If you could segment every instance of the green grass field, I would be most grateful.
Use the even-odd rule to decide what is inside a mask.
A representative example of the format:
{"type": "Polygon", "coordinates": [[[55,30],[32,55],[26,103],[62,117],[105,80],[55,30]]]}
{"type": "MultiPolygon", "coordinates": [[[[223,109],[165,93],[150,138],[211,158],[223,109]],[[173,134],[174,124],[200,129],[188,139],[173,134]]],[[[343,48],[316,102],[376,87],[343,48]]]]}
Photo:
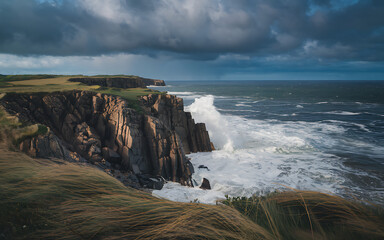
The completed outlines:
{"type": "MultiPolygon", "coordinates": [[[[119,96],[127,100],[132,106],[134,108],[138,109],[137,98],[140,96],[144,96],[153,93],[160,93],[160,92],[145,88],[135,88],[127,89],[111,88],[101,87],[96,85],[90,86],[77,82],[71,82],[67,80],[74,77],[80,77],[83,75],[74,76],[52,75],[10,75],[5,77],[0,75],[0,93],[6,93],[10,92],[21,93],[30,93],[43,92],[47,93],[51,92],[77,90],[84,90],[119,96]]],[[[127,77],[131,78],[137,76],[123,75],[114,75],[108,77],[127,77]]],[[[92,76],[95,77],[106,77],[107,75],[92,76]]]]}
{"type": "Polygon", "coordinates": [[[384,239],[384,213],[382,207],[350,201],[336,196],[315,192],[289,190],[263,197],[243,198],[229,198],[217,205],[208,205],[197,203],[179,203],[153,197],[149,194],[125,186],[115,178],[92,166],[65,162],[59,160],[33,159],[20,152],[12,151],[15,136],[19,137],[24,133],[30,135],[37,134],[39,129],[23,125],[0,109],[0,239],[384,239]]]}

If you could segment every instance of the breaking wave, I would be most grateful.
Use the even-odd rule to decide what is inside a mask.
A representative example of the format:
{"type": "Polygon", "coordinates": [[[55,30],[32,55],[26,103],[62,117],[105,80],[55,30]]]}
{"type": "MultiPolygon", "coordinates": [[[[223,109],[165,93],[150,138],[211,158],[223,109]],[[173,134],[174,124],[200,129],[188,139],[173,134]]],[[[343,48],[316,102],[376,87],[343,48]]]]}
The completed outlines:
{"type": "Polygon", "coordinates": [[[339,143],[330,135],[335,134],[342,134],[347,130],[338,122],[327,121],[313,122],[269,120],[246,119],[239,116],[221,114],[214,105],[215,97],[210,95],[197,98],[186,110],[191,112],[196,122],[204,122],[212,140],[217,150],[209,153],[194,153],[189,155],[196,171],[193,177],[197,184],[200,184],[203,178],[209,179],[212,187],[212,191],[205,191],[198,188],[186,188],[174,183],[169,183],[160,191],[154,191],[155,195],[178,201],[188,202],[197,199],[201,202],[212,203],[226,195],[233,196],[249,196],[253,194],[264,194],[279,189],[283,189],[287,186],[299,189],[315,190],[336,193],[343,191],[345,180],[344,175],[354,171],[344,166],[338,156],[323,152],[321,148],[331,148],[339,143]],[[207,166],[209,170],[197,168],[200,165],[207,166]]]}

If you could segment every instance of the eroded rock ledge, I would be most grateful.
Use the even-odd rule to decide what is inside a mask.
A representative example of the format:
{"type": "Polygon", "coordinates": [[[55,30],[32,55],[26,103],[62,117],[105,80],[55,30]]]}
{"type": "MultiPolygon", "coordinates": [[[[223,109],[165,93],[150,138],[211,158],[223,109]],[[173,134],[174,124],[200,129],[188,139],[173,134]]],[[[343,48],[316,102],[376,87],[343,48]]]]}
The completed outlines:
{"type": "Polygon", "coordinates": [[[46,135],[26,140],[19,146],[23,151],[35,157],[48,157],[61,158],[70,161],[83,161],[92,163],[121,178],[126,185],[137,186],[141,175],[152,177],[160,176],[167,180],[175,181],[185,185],[192,185],[191,176],[194,170],[189,160],[185,155],[187,153],[201,151],[211,151],[213,146],[210,141],[208,133],[202,123],[196,124],[189,113],[183,111],[183,100],[171,95],[151,95],[143,97],[140,101],[145,113],[139,113],[133,109],[129,108],[127,102],[122,98],[93,92],[73,90],[75,91],[40,94],[8,94],[1,99],[1,103],[9,113],[16,115],[23,121],[44,124],[52,130],[46,135]],[[124,173],[125,177],[120,176],[124,173]]]}
{"type": "Polygon", "coordinates": [[[162,80],[150,79],[138,77],[102,77],[94,78],[88,77],[85,77],[81,78],[72,78],[67,81],[75,82],[79,82],[83,83],[87,85],[98,85],[103,87],[126,88],[146,88],[146,87],[151,85],[158,86],[165,86],[165,82],[162,80]]]}

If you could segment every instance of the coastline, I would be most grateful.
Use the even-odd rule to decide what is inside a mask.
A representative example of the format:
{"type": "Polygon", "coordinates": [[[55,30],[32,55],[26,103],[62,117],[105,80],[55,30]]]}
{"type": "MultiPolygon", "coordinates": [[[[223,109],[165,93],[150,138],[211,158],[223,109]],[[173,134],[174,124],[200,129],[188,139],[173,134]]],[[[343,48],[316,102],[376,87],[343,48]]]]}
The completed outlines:
{"type": "MultiPolygon", "coordinates": [[[[223,115],[225,108],[217,108],[213,100],[228,101],[228,97],[201,94],[196,101],[194,91],[188,93],[190,104],[184,109],[184,99],[162,93],[138,89],[119,90],[120,96],[95,92],[98,88],[92,91],[77,90],[47,93],[7,93],[0,101],[9,112],[17,114],[17,119],[0,109],[0,185],[2,189],[0,201],[0,235],[7,237],[26,237],[39,238],[65,236],[76,240],[85,236],[152,239],[157,237],[165,238],[252,239],[269,239],[284,238],[307,239],[311,236],[322,238],[364,238],[381,239],[383,235],[384,218],[381,206],[366,202],[362,199],[345,199],[335,195],[287,188],[283,192],[272,189],[257,196],[257,188],[246,193],[242,190],[245,178],[249,183],[260,184],[259,179],[269,180],[281,176],[290,179],[294,178],[267,169],[275,169],[274,161],[267,162],[266,157],[289,156],[309,158],[302,153],[320,154],[307,148],[296,148],[306,130],[314,131],[319,126],[314,124],[304,125],[302,121],[294,129],[298,135],[293,138],[285,132],[293,125],[277,125],[268,121],[247,119],[241,116],[223,115]],[[186,203],[165,200],[156,189],[150,193],[147,189],[159,187],[160,180],[153,180],[157,173],[147,177],[143,188],[143,179],[134,180],[132,175],[124,174],[130,171],[139,178],[133,157],[125,158],[124,147],[135,142],[154,148],[153,154],[161,153],[149,161],[158,173],[178,173],[162,176],[174,182],[166,184],[163,190],[171,190],[168,194],[177,197],[186,189],[193,191],[188,199],[171,199],[186,203]],[[155,165],[166,153],[173,162],[183,160],[183,151],[186,160],[195,164],[195,175],[186,171],[187,180],[173,165],[155,165]],[[255,147],[236,140],[234,129],[244,129],[254,136],[264,136],[256,152],[243,151],[245,147],[255,147]],[[177,182],[193,182],[193,176],[206,177],[211,181],[212,190],[180,186],[177,182]],[[283,146],[279,148],[270,148],[266,143],[276,144],[275,136],[266,133],[276,131],[276,126],[285,127],[275,133],[283,146]],[[259,166],[262,173],[254,179],[250,178],[254,166],[259,166]],[[207,136],[209,130],[209,139],[190,141],[190,136],[207,136]],[[128,160],[128,171],[122,169],[121,160],[128,160]],[[257,127],[262,132],[251,131],[243,126],[257,127]],[[217,150],[210,152],[210,138],[214,143],[217,150]],[[220,188],[220,184],[233,194],[228,196],[220,188]],[[101,159],[98,163],[98,156],[108,160],[110,167],[101,159]],[[58,154],[72,159],[60,160],[58,154]],[[109,140],[117,146],[106,144],[105,139],[109,140]],[[207,125],[190,125],[204,121],[207,125]],[[19,151],[27,151],[34,159],[19,151]],[[284,149],[286,142],[294,144],[284,149]],[[223,184],[233,184],[234,188],[229,188],[223,184]],[[252,156],[260,157],[258,164],[252,156]],[[109,139],[109,133],[117,133],[109,139]],[[175,224],[180,227],[169,228],[175,224]]],[[[249,98],[242,98],[230,103],[239,109],[266,102],[249,98]],[[241,106],[236,106],[240,102],[246,102],[241,106]]],[[[324,136],[342,128],[329,128],[331,124],[340,124],[340,121],[321,124],[324,136]]],[[[291,107],[297,111],[304,111],[309,107],[303,103],[299,109],[295,102],[291,107]]],[[[240,132],[239,138],[251,139],[249,135],[240,132]]],[[[304,168],[297,161],[292,163],[304,168]]],[[[182,169],[182,161],[176,164],[182,169]]],[[[354,126],[361,132],[365,129],[354,126]]],[[[357,117],[349,114],[340,116],[357,117]]]]}

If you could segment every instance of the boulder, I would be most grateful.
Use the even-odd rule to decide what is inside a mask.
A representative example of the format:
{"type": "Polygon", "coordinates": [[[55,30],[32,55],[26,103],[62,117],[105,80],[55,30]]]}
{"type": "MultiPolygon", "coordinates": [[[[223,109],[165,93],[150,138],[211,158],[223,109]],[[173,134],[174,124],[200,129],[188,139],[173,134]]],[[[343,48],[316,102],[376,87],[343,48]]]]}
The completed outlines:
{"type": "Polygon", "coordinates": [[[201,169],[205,169],[209,171],[210,171],[208,167],[204,165],[199,165],[198,168],[201,169]]]}
{"type": "Polygon", "coordinates": [[[153,189],[160,190],[163,188],[164,184],[164,180],[163,178],[158,176],[156,177],[152,176],[148,174],[138,174],[140,175],[135,175],[137,176],[142,187],[153,189]]]}
{"type": "Polygon", "coordinates": [[[205,178],[204,177],[201,185],[200,188],[206,190],[210,190],[211,188],[209,180],[205,178]]]}

